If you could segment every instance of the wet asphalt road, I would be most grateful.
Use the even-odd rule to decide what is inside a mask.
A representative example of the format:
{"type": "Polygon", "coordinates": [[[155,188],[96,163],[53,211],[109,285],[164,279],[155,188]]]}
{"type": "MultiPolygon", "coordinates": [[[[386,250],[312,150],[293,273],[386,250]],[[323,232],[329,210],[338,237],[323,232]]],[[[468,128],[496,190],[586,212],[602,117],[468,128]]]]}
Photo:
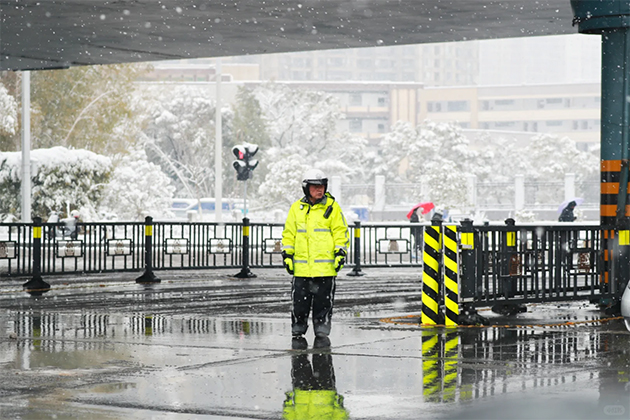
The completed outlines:
{"type": "Polygon", "coordinates": [[[310,418],[396,419],[630,419],[630,336],[620,320],[596,321],[605,316],[587,302],[529,306],[528,312],[509,318],[482,311],[495,327],[447,329],[423,329],[416,324],[420,308],[420,273],[413,269],[367,269],[363,278],[339,276],[330,347],[318,348],[310,330],[307,334],[307,349],[294,349],[290,334],[289,276],[279,270],[253,270],[259,277],[245,280],[229,277],[239,270],[159,272],[162,282],[148,287],[134,283],[138,273],[47,279],[53,290],[36,298],[22,291],[23,280],[0,279],[0,419],[267,419],[300,418],[291,404],[295,389],[326,392],[335,396],[336,407],[310,406],[310,418]]]}

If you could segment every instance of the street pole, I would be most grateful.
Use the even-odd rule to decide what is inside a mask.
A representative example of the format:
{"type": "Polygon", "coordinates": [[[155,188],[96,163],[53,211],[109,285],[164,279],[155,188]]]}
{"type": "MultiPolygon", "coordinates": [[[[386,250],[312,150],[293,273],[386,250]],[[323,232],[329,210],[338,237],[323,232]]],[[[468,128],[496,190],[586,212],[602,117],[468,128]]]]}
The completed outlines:
{"type": "Polygon", "coordinates": [[[27,223],[31,223],[31,172],[30,151],[31,147],[30,118],[30,71],[23,71],[22,74],[22,161],[21,200],[21,221],[27,223]]]}
{"type": "Polygon", "coordinates": [[[217,59],[215,76],[216,80],[216,98],[215,121],[215,221],[218,223],[222,223],[222,129],[221,106],[221,58],[217,59]]]}

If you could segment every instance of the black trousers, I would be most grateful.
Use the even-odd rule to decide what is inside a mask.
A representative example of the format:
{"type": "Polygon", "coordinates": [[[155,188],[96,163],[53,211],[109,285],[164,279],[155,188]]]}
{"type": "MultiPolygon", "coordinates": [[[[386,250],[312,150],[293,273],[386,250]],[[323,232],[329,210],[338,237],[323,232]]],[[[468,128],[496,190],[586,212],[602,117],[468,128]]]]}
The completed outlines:
{"type": "Polygon", "coordinates": [[[336,390],[334,369],[331,354],[327,352],[325,353],[316,353],[312,355],[312,366],[309,360],[307,354],[302,353],[298,353],[292,356],[292,380],[294,389],[311,390],[336,390]]]}
{"type": "Polygon", "coordinates": [[[327,335],[330,333],[335,289],[335,281],[336,277],[316,277],[312,278],[302,277],[294,277],[292,284],[292,334],[305,334],[308,328],[308,318],[312,308],[312,317],[315,334],[322,333],[327,335]]]}

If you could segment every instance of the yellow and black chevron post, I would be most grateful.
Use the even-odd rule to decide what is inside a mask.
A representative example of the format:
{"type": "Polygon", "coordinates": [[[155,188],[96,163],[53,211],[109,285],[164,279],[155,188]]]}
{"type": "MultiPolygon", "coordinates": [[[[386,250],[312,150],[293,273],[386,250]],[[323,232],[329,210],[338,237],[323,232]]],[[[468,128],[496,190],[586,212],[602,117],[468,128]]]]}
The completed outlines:
{"type": "Polygon", "coordinates": [[[439,308],[440,303],[441,277],[441,269],[440,271],[442,249],[441,234],[441,220],[433,220],[432,225],[425,228],[424,237],[423,270],[422,304],[421,325],[432,325],[441,324],[442,318],[439,308]]]}
{"type": "Polygon", "coordinates": [[[426,330],[422,332],[422,357],[423,379],[423,393],[424,401],[429,402],[441,402],[442,380],[443,376],[441,362],[443,335],[433,330],[426,330]]]}
{"type": "Polygon", "coordinates": [[[455,225],[448,225],[444,227],[444,291],[445,313],[445,326],[457,326],[459,313],[459,282],[457,228],[455,225]]]}
{"type": "Polygon", "coordinates": [[[456,399],[458,384],[458,371],[459,349],[459,342],[460,338],[459,334],[447,334],[445,338],[444,347],[444,369],[443,392],[443,402],[454,402],[456,399]]]}

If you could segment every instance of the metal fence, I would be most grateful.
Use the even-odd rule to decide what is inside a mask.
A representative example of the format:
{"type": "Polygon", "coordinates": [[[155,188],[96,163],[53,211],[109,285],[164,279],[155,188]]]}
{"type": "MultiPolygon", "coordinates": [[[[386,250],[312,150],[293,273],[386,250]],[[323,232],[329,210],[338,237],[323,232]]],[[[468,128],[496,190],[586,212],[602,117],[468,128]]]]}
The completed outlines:
{"type": "MultiPolygon", "coordinates": [[[[141,271],[145,265],[145,223],[110,222],[106,223],[81,223],[75,235],[70,235],[63,225],[42,223],[41,254],[41,275],[50,275],[68,273],[96,273],[112,271],[141,271]]],[[[243,263],[243,227],[241,223],[224,223],[153,222],[152,235],[152,264],[154,270],[211,269],[217,267],[241,267],[243,263]]],[[[356,253],[361,255],[360,264],[365,267],[401,266],[421,266],[421,249],[416,244],[415,237],[422,238],[422,224],[414,227],[414,236],[410,225],[371,224],[350,226],[349,239],[354,238],[356,228],[362,232],[359,253],[352,245],[349,251],[348,266],[354,266],[356,253]]],[[[32,275],[33,253],[33,224],[12,223],[0,225],[0,277],[32,275]]],[[[282,267],[281,244],[283,225],[278,223],[252,223],[249,228],[248,265],[253,268],[282,267]]]]}
{"type": "Polygon", "coordinates": [[[500,303],[524,303],[591,299],[614,296],[620,290],[618,285],[611,283],[605,283],[600,280],[601,264],[600,256],[602,227],[598,226],[570,225],[530,226],[472,226],[473,243],[461,251],[462,264],[465,273],[461,279],[461,296],[463,301],[474,302],[476,306],[500,303]]]}
{"type": "MultiPolygon", "coordinates": [[[[457,239],[459,254],[459,277],[461,301],[477,305],[491,305],[502,302],[523,303],[585,299],[612,296],[619,292],[619,285],[600,282],[601,225],[590,226],[571,224],[543,226],[473,226],[470,221],[466,226],[458,226],[457,239]],[[463,239],[463,234],[471,234],[473,240],[463,239]]],[[[282,267],[281,242],[283,225],[278,223],[253,223],[248,226],[248,241],[244,242],[243,223],[225,223],[151,222],[150,252],[153,270],[172,270],[226,268],[241,268],[244,264],[251,268],[282,267]]],[[[147,224],[138,222],[132,223],[81,223],[75,237],[61,224],[41,224],[41,275],[127,271],[141,272],[146,266],[147,224]]],[[[374,267],[418,267],[419,281],[422,273],[424,245],[423,240],[427,224],[365,223],[357,222],[349,228],[350,247],[346,265],[356,274],[363,269],[374,267]]],[[[0,277],[27,276],[33,274],[33,251],[35,224],[12,223],[0,225],[0,277]]]]}

